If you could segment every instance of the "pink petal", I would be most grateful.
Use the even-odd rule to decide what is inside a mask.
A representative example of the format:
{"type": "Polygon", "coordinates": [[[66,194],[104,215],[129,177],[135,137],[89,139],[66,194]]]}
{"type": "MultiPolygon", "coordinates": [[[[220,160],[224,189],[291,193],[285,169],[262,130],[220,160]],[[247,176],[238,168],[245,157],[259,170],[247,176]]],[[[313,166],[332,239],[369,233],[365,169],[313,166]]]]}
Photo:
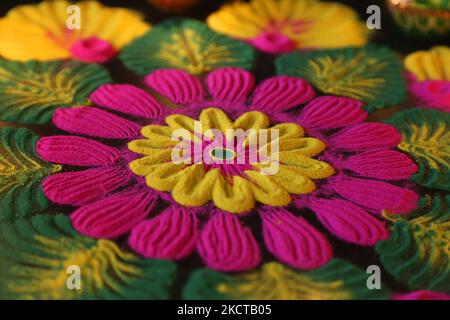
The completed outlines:
{"type": "Polygon", "coordinates": [[[74,228],[79,232],[84,235],[96,238],[105,238],[110,239],[115,238],[127,233],[150,214],[156,204],[158,197],[154,192],[144,191],[134,191],[117,194],[77,209],[70,217],[74,228]]]}
{"type": "Polygon", "coordinates": [[[140,126],[132,122],[97,108],[89,107],[76,107],[74,108],[64,108],[56,110],[53,116],[53,123],[59,128],[71,133],[85,135],[102,138],[121,139],[131,139],[137,137],[140,131],[140,126]]]}
{"type": "Polygon", "coordinates": [[[331,247],[325,236],[313,227],[303,218],[294,216],[285,209],[279,208],[268,208],[261,211],[261,215],[263,222],[263,236],[268,250],[281,261],[296,268],[305,269],[312,269],[320,267],[329,261],[333,256],[331,247]]]}
{"type": "Polygon", "coordinates": [[[385,209],[396,214],[404,214],[409,212],[416,208],[417,205],[418,195],[411,190],[380,181],[361,179],[343,176],[330,182],[329,183],[333,190],[343,197],[365,208],[373,210],[379,215],[385,209]]]}
{"type": "Polygon", "coordinates": [[[132,85],[122,84],[105,84],[98,88],[95,92],[91,94],[90,99],[97,105],[126,114],[149,119],[155,119],[163,113],[163,108],[156,99],[143,90],[132,85]]]}
{"type": "Polygon", "coordinates": [[[336,149],[350,151],[357,151],[379,149],[387,149],[398,145],[402,140],[401,134],[393,127],[387,124],[381,123],[363,123],[345,129],[339,132],[330,138],[329,145],[336,149]]]}
{"type": "Polygon", "coordinates": [[[251,108],[269,113],[281,112],[300,105],[312,99],[315,95],[314,89],[308,83],[308,82],[300,78],[284,76],[276,76],[268,79],[259,84],[256,89],[251,104],[251,108]]]}
{"type": "Polygon", "coordinates": [[[161,69],[149,74],[144,80],[145,84],[156,91],[160,94],[168,98],[173,102],[179,104],[190,104],[202,101],[204,96],[204,91],[200,82],[197,78],[182,70],[168,69],[161,69]]]}
{"type": "Polygon", "coordinates": [[[244,103],[248,95],[254,87],[255,80],[252,74],[245,70],[237,68],[233,68],[222,68],[209,73],[206,79],[207,88],[214,100],[223,102],[236,103],[244,103]]]}
{"type": "Polygon", "coordinates": [[[307,129],[314,130],[323,130],[339,128],[360,123],[366,120],[368,116],[368,113],[362,109],[363,103],[357,100],[348,98],[329,96],[322,96],[311,101],[304,107],[298,119],[298,123],[307,129]]]}
{"type": "Polygon", "coordinates": [[[190,255],[195,250],[197,235],[198,222],[195,214],[184,208],[172,208],[170,207],[155,218],[148,220],[142,222],[133,228],[128,242],[131,248],[136,252],[147,258],[168,259],[181,259],[190,255]]]}
{"type": "Polygon", "coordinates": [[[44,137],[39,140],[36,147],[36,151],[41,158],[50,162],[76,166],[105,166],[113,164],[120,158],[118,150],[95,141],[85,138],[73,136],[51,136],[49,137],[44,137]]]}
{"type": "Polygon", "coordinates": [[[238,217],[230,213],[220,212],[216,211],[204,227],[201,233],[197,247],[200,255],[204,260],[208,267],[222,271],[238,271],[250,269],[256,267],[261,260],[261,253],[256,241],[253,236],[249,228],[243,227],[240,223],[238,217]]]}
{"type": "Polygon", "coordinates": [[[121,168],[94,168],[83,171],[62,173],[53,175],[45,179],[42,185],[44,193],[53,203],[77,206],[86,205],[102,198],[125,185],[130,181],[130,177],[127,171],[121,168]]]}
{"type": "Polygon", "coordinates": [[[310,208],[314,211],[317,217],[323,225],[328,230],[339,238],[351,243],[368,246],[375,245],[378,241],[387,239],[389,235],[388,231],[384,223],[375,218],[358,206],[348,201],[337,199],[317,199],[310,204],[310,208]]]}
{"type": "Polygon", "coordinates": [[[389,150],[380,150],[376,151],[367,151],[351,157],[345,160],[343,164],[343,168],[350,170],[361,176],[387,180],[397,180],[408,179],[418,170],[418,166],[406,155],[400,152],[389,150]]]}
{"type": "Polygon", "coordinates": [[[445,293],[431,291],[423,290],[419,290],[421,291],[416,291],[404,294],[394,294],[392,298],[394,299],[392,300],[441,300],[446,301],[450,300],[450,295],[445,293]]]}

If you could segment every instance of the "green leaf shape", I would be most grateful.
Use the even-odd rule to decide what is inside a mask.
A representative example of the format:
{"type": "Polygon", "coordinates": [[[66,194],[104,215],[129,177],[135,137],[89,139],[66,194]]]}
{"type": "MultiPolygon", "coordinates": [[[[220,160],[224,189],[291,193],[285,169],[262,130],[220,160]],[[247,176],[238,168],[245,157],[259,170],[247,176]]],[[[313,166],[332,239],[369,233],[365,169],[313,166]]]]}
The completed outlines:
{"type": "Polygon", "coordinates": [[[295,76],[306,79],[315,87],[324,93],[352,98],[366,102],[365,109],[370,112],[403,102],[406,97],[405,81],[402,75],[402,61],[396,53],[386,47],[369,45],[359,48],[349,48],[304,52],[295,52],[279,57],[276,61],[277,74],[295,76]]]}
{"type": "Polygon", "coordinates": [[[221,67],[233,66],[248,69],[252,69],[255,59],[255,51],[251,46],[210,30],[205,23],[191,19],[172,19],[157,25],[142,37],[137,39],[125,48],[120,57],[127,67],[138,74],[145,75],[162,68],[174,68],[184,70],[194,75],[200,75],[221,67]]]}
{"type": "Polygon", "coordinates": [[[171,261],[143,259],[131,253],[125,252],[113,242],[108,240],[98,240],[80,235],[71,227],[70,220],[66,215],[50,215],[45,214],[33,216],[29,219],[25,218],[18,219],[11,223],[4,223],[0,225],[0,299],[150,299],[169,299],[169,290],[175,277],[176,265],[171,261]],[[79,266],[81,277],[81,289],[68,289],[67,282],[72,283],[72,279],[67,279],[74,273],[67,270],[69,266],[79,266]]]}
{"type": "Polygon", "coordinates": [[[193,273],[183,291],[183,298],[188,299],[230,299],[259,300],[334,300],[357,299],[384,299],[388,297],[388,290],[383,287],[379,290],[368,290],[367,281],[370,275],[357,267],[343,260],[335,259],[322,268],[311,271],[296,271],[276,262],[267,263],[257,270],[236,275],[225,274],[208,269],[200,269],[193,273]]]}
{"type": "Polygon", "coordinates": [[[418,209],[406,216],[393,216],[394,222],[390,238],[377,244],[376,249],[380,256],[381,261],[385,269],[399,281],[406,283],[410,290],[431,290],[450,293],[450,196],[439,195],[431,196],[427,195],[421,199],[418,209]]]}
{"type": "Polygon", "coordinates": [[[416,161],[419,166],[419,170],[412,178],[416,183],[429,188],[435,188],[450,191],[450,114],[446,112],[441,112],[429,109],[410,109],[398,113],[386,121],[388,123],[394,126],[402,133],[403,141],[399,144],[398,148],[412,156],[416,161]]]}
{"type": "Polygon", "coordinates": [[[12,219],[25,216],[42,211],[48,207],[49,203],[41,189],[41,182],[43,178],[61,170],[61,166],[51,164],[39,159],[35,151],[35,146],[39,137],[28,129],[22,128],[1,128],[0,134],[0,220],[12,219]]]}
{"type": "Polygon", "coordinates": [[[85,64],[74,61],[59,61],[41,62],[35,61],[23,62],[9,61],[0,59],[0,120],[25,124],[35,124],[42,125],[50,123],[54,110],[58,107],[65,107],[89,103],[89,95],[99,86],[112,81],[108,72],[103,66],[92,64],[85,64]]]}

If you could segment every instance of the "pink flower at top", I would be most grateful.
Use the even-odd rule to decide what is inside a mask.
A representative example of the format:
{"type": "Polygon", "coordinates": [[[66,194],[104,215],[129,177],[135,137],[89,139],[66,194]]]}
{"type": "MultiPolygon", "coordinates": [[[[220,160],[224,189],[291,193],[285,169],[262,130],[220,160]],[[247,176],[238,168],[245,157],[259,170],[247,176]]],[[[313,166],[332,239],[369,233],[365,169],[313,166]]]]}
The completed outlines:
{"type": "MultiPolygon", "coordinates": [[[[255,216],[261,220],[261,235],[269,252],[279,260],[295,268],[310,269],[322,266],[332,258],[332,248],[327,238],[302,216],[310,210],[329,233],[342,240],[362,246],[371,246],[388,237],[388,231],[380,216],[383,210],[405,215],[415,208],[418,196],[404,184],[417,170],[416,163],[394,148],[402,139],[396,129],[386,124],[365,122],[368,116],[361,102],[347,98],[328,96],[317,97],[313,89],[305,80],[293,77],[279,76],[264,80],[254,89],[254,77],[244,69],[224,68],[209,73],[203,82],[185,72],[177,70],[159,70],[147,76],[145,82],[162,100],[132,85],[109,84],[99,87],[90,97],[95,106],[57,110],[53,119],[55,126],[71,134],[41,138],[37,146],[37,153],[46,161],[73,166],[73,170],[51,176],[43,182],[43,191],[55,203],[76,207],[70,217],[75,229],[87,236],[110,239],[128,235],[128,246],[144,257],[180,260],[197,251],[208,267],[225,271],[253,269],[261,262],[261,248],[247,222],[255,216]],[[227,128],[278,128],[280,132],[279,172],[273,176],[261,175],[259,163],[230,164],[173,164],[168,156],[173,148],[169,135],[177,128],[193,129],[191,125],[197,119],[204,120],[209,126],[223,131],[227,128]]],[[[233,158],[234,150],[227,150],[229,158],[233,158]]]]}

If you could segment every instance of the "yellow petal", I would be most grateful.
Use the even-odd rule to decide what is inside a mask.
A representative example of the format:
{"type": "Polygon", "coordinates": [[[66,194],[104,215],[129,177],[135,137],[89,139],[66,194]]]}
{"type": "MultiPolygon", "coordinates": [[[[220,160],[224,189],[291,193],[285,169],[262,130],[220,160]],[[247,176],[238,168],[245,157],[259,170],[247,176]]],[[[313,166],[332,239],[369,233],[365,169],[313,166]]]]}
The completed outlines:
{"type": "Polygon", "coordinates": [[[154,148],[155,152],[151,155],[149,155],[139,159],[132,161],[129,166],[132,171],[136,174],[141,176],[145,176],[151,172],[155,169],[154,165],[165,163],[171,160],[171,150],[155,149],[154,148]]]}
{"type": "Polygon", "coordinates": [[[144,21],[143,15],[138,12],[129,9],[121,8],[107,7],[96,1],[86,1],[79,3],[81,11],[81,25],[80,36],[84,38],[95,36],[108,41],[117,49],[121,49],[126,45],[136,38],[141,36],[150,29],[150,25],[144,21]]]}
{"type": "Polygon", "coordinates": [[[158,168],[159,164],[152,163],[152,161],[147,162],[146,158],[143,158],[135,160],[129,164],[131,171],[137,175],[141,176],[145,176],[149,174],[158,168]]]}
{"type": "Polygon", "coordinates": [[[213,169],[205,174],[204,165],[194,165],[189,168],[176,184],[172,191],[172,195],[175,201],[184,206],[200,206],[206,204],[211,198],[211,193],[216,182],[222,179],[219,169],[213,169]]]}
{"type": "Polygon", "coordinates": [[[142,135],[149,139],[148,147],[163,148],[171,146],[175,146],[179,141],[175,140],[172,140],[172,133],[173,129],[169,127],[165,126],[155,125],[150,125],[144,127],[141,131],[142,135]]]}
{"type": "Polygon", "coordinates": [[[286,206],[291,202],[291,198],[288,192],[274,181],[271,176],[265,175],[261,175],[258,171],[248,170],[244,173],[249,177],[250,185],[256,200],[264,204],[274,206],[286,206]]]}
{"type": "Polygon", "coordinates": [[[329,177],[335,173],[333,167],[326,163],[318,160],[309,158],[299,153],[294,152],[290,151],[285,152],[280,152],[279,157],[280,163],[288,165],[289,169],[299,173],[307,176],[313,179],[320,179],[329,177]]]}
{"type": "Polygon", "coordinates": [[[41,3],[34,5],[22,5],[14,8],[8,12],[7,17],[8,18],[21,24],[27,24],[39,27],[42,31],[50,32],[55,35],[61,35],[66,28],[66,24],[68,16],[67,8],[73,3],[63,0],[61,1],[42,1],[41,3]]]}
{"type": "Polygon", "coordinates": [[[321,153],[322,151],[326,149],[326,145],[321,140],[314,138],[299,138],[295,139],[285,139],[280,141],[279,147],[280,151],[291,151],[302,154],[306,156],[312,157],[317,155],[321,153]]]}
{"type": "Polygon", "coordinates": [[[130,169],[136,174],[140,176],[145,176],[157,169],[158,165],[168,162],[171,158],[171,153],[166,150],[158,149],[161,153],[157,153],[152,156],[148,156],[132,161],[129,165],[130,169]]]}
{"type": "Polygon", "coordinates": [[[280,165],[278,173],[271,177],[275,182],[286,190],[290,193],[295,194],[306,194],[312,192],[316,190],[316,186],[314,182],[309,178],[298,172],[298,170],[292,170],[290,166],[280,165]]]}
{"type": "Polygon", "coordinates": [[[280,146],[281,141],[288,139],[292,139],[299,138],[303,137],[304,131],[302,127],[294,123],[282,123],[269,128],[266,135],[265,141],[263,136],[259,133],[258,146],[259,150],[258,151],[263,157],[270,156],[272,152],[271,150],[275,145],[276,142],[280,146]]]}
{"type": "Polygon", "coordinates": [[[169,151],[169,155],[170,153],[170,149],[155,148],[150,140],[146,139],[141,139],[137,140],[134,140],[129,143],[128,144],[128,149],[136,153],[137,153],[150,156],[162,151],[169,151]]]}
{"type": "Polygon", "coordinates": [[[211,129],[217,129],[224,133],[226,132],[226,129],[231,129],[232,125],[231,121],[224,111],[217,108],[207,108],[200,113],[199,119],[202,123],[204,131],[211,129]]]}
{"type": "Polygon", "coordinates": [[[302,0],[298,1],[292,0],[288,0],[296,3],[296,7],[292,10],[293,14],[290,17],[290,21],[298,21],[306,23],[304,28],[299,28],[294,24],[286,24],[283,33],[297,42],[297,48],[335,48],[351,46],[362,46],[368,42],[369,32],[365,24],[360,21],[356,12],[351,8],[343,4],[335,3],[328,3],[312,0],[302,0]],[[329,21],[333,21],[333,28],[329,28],[329,21]]]}
{"type": "Polygon", "coordinates": [[[37,60],[45,61],[46,60],[52,60],[65,59],[70,57],[69,53],[66,49],[59,46],[51,39],[47,36],[46,31],[37,26],[28,24],[19,24],[14,20],[6,18],[0,20],[0,56],[8,59],[20,61],[37,60]]]}
{"type": "Polygon", "coordinates": [[[254,208],[255,204],[255,200],[249,182],[243,178],[239,176],[234,176],[232,184],[222,178],[216,182],[212,191],[212,198],[215,206],[225,211],[233,213],[242,213],[247,212],[254,208]]]}
{"type": "Polygon", "coordinates": [[[171,191],[179,180],[185,174],[184,170],[187,170],[185,165],[178,165],[170,162],[168,163],[160,164],[152,171],[146,175],[146,181],[147,185],[159,191],[171,191]]]}
{"type": "Polygon", "coordinates": [[[203,133],[203,129],[199,121],[197,127],[195,125],[196,120],[184,115],[176,114],[172,115],[168,116],[165,120],[168,125],[175,130],[181,129],[185,131],[185,135],[183,135],[183,139],[188,139],[192,141],[201,142],[201,134],[203,133]]]}
{"type": "Polygon", "coordinates": [[[255,111],[251,111],[253,112],[249,112],[245,113],[236,119],[233,124],[233,128],[237,129],[239,128],[244,130],[253,129],[257,130],[261,129],[265,129],[269,126],[270,122],[268,116],[261,112],[255,111]]]}
{"type": "Polygon", "coordinates": [[[294,123],[282,123],[269,128],[271,129],[270,130],[274,129],[279,131],[279,139],[285,139],[300,138],[304,136],[304,132],[303,128],[299,125],[294,123]]]}
{"type": "Polygon", "coordinates": [[[238,141],[239,144],[242,141],[244,145],[249,145],[250,142],[256,147],[258,143],[259,130],[268,128],[270,121],[268,117],[264,113],[255,111],[245,113],[239,117],[235,120],[232,127],[234,131],[231,131],[234,135],[228,134],[226,136],[227,141],[238,141]]]}
{"type": "Polygon", "coordinates": [[[223,6],[220,10],[210,15],[207,19],[207,23],[210,28],[220,33],[228,34],[230,36],[242,39],[249,39],[258,36],[264,29],[268,23],[269,20],[259,16],[251,9],[254,9],[242,2],[234,2],[223,6]]]}
{"type": "Polygon", "coordinates": [[[445,46],[437,46],[427,51],[418,51],[408,55],[404,61],[405,66],[407,70],[415,75],[418,81],[435,80],[441,80],[450,81],[450,48],[445,46]]]}
{"type": "Polygon", "coordinates": [[[326,145],[320,140],[315,138],[297,138],[295,139],[284,139],[279,141],[278,150],[271,150],[274,148],[276,149],[276,146],[271,143],[263,145],[262,147],[258,149],[258,152],[260,159],[270,159],[273,161],[279,161],[280,153],[281,151],[285,156],[292,154],[292,155],[299,154],[304,156],[311,157],[315,156],[319,154],[326,149],[326,145]]]}
{"type": "Polygon", "coordinates": [[[190,117],[184,115],[178,114],[172,114],[174,115],[167,116],[165,119],[166,123],[172,128],[177,129],[184,129],[188,131],[193,133],[195,131],[195,127],[194,124],[196,120],[195,120],[190,117]]]}

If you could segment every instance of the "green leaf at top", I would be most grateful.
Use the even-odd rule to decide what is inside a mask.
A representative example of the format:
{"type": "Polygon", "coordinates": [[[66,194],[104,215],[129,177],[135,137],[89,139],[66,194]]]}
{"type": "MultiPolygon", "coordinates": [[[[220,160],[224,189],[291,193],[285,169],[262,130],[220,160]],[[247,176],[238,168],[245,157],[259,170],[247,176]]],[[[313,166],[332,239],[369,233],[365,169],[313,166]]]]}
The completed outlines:
{"type": "Polygon", "coordinates": [[[440,112],[435,110],[425,109],[410,109],[398,113],[389,119],[385,121],[394,126],[401,132],[403,139],[398,148],[409,154],[415,159],[419,166],[419,170],[412,178],[416,183],[429,188],[438,188],[446,191],[450,191],[450,114],[446,112],[440,112]]]}
{"type": "Polygon", "coordinates": [[[11,219],[35,213],[47,208],[49,204],[41,189],[41,182],[43,178],[56,172],[62,169],[59,165],[53,165],[39,159],[35,152],[35,145],[39,137],[29,130],[22,128],[18,129],[14,128],[2,128],[0,131],[0,220],[11,219]]]}
{"type": "Polygon", "coordinates": [[[25,124],[48,124],[51,120],[52,114],[57,107],[66,107],[88,103],[90,93],[94,91],[99,85],[112,82],[108,72],[103,66],[92,64],[85,64],[73,61],[60,61],[40,62],[36,61],[24,62],[9,61],[0,59],[0,120],[25,124]]]}
{"type": "Polygon", "coordinates": [[[173,262],[159,260],[143,259],[131,253],[123,251],[114,242],[107,240],[98,240],[80,235],[71,227],[70,220],[66,215],[37,215],[30,218],[18,219],[11,223],[0,223],[0,299],[137,299],[168,299],[170,288],[174,280],[176,267],[173,262]],[[73,288],[69,289],[67,283],[74,285],[76,280],[68,278],[80,270],[80,289],[73,288]]]}
{"type": "Polygon", "coordinates": [[[406,283],[410,290],[429,290],[445,292],[450,292],[450,196],[436,195],[422,198],[418,209],[409,215],[392,217],[394,221],[390,238],[379,243],[376,247],[376,251],[380,254],[380,258],[385,269],[399,281],[406,283]]]}
{"type": "Polygon", "coordinates": [[[309,81],[314,87],[327,94],[349,97],[366,102],[365,109],[370,111],[391,106],[403,102],[406,96],[405,82],[402,75],[402,61],[396,53],[385,47],[369,45],[361,48],[350,48],[314,51],[310,52],[296,52],[284,55],[277,59],[276,64],[278,74],[301,77],[309,81]]]}
{"type": "Polygon", "coordinates": [[[120,57],[129,69],[141,75],[145,75],[158,69],[165,68],[172,68],[181,69],[195,75],[200,75],[221,67],[233,66],[248,69],[253,67],[255,51],[252,47],[240,41],[232,39],[224,35],[215,32],[208,28],[205,23],[191,19],[174,19],[162,23],[151,29],[146,35],[133,41],[123,52],[120,57]]]}
{"type": "Polygon", "coordinates": [[[183,298],[188,299],[211,299],[276,300],[332,300],[361,299],[384,299],[388,297],[388,291],[384,286],[379,290],[370,290],[367,286],[367,279],[371,275],[347,262],[338,259],[334,259],[322,268],[311,271],[301,271],[293,270],[281,264],[274,262],[264,264],[260,269],[236,275],[230,275],[207,269],[201,269],[193,273],[183,291],[183,298]]]}

